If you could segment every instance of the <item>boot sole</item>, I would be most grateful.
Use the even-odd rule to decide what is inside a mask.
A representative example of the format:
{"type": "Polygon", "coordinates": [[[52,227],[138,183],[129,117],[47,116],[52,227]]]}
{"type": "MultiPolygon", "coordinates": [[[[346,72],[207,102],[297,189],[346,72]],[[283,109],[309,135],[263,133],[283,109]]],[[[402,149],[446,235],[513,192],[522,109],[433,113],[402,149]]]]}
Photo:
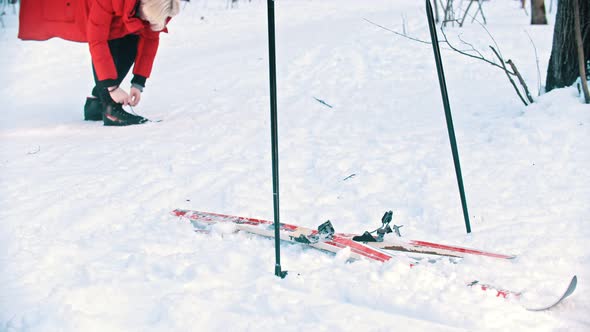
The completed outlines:
{"type": "Polygon", "coordinates": [[[99,121],[103,120],[102,117],[84,117],[84,121],[99,121]]]}
{"type": "Polygon", "coordinates": [[[102,119],[104,126],[122,126],[137,125],[146,123],[149,120],[145,119],[139,122],[129,122],[123,121],[116,119],[112,119],[105,115],[104,114],[102,119]]]}

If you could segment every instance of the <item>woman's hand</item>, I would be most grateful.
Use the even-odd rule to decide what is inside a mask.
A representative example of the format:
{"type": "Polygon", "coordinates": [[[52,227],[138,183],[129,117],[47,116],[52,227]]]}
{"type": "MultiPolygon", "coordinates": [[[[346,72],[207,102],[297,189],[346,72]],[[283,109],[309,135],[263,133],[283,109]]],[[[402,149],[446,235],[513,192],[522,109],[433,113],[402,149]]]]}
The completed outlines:
{"type": "Polygon", "coordinates": [[[125,105],[130,105],[131,99],[128,93],[121,88],[119,87],[110,87],[108,89],[110,96],[114,102],[119,103],[125,105]]]}
{"type": "Polygon", "coordinates": [[[141,91],[135,87],[131,87],[129,97],[130,97],[129,101],[129,105],[131,106],[135,106],[139,104],[141,97],[141,91]]]}

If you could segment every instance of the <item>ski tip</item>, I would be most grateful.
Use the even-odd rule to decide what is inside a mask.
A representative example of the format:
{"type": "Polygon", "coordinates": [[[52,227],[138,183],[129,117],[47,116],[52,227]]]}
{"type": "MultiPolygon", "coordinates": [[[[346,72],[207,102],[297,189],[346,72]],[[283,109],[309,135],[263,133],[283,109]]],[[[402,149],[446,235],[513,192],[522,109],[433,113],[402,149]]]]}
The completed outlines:
{"type": "Polygon", "coordinates": [[[567,288],[561,297],[555,302],[550,305],[544,307],[534,308],[526,308],[526,310],[531,311],[545,311],[553,308],[560,304],[562,302],[572,294],[575,290],[577,286],[577,277],[575,274],[571,279],[569,284],[567,288]]]}
{"type": "Polygon", "coordinates": [[[566,291],[565,295],[564,293],[564,298],[570,296],[575,290],[577,286],[577,275],[574,275],[571,280],[567,290],[566,291]]]}
{"type": "Polygon", "coordinates": [[[173,214],[171,215],[179,216],[183,215],[188,211],[181,209],[175,209],[169,213],[173,214]]]}

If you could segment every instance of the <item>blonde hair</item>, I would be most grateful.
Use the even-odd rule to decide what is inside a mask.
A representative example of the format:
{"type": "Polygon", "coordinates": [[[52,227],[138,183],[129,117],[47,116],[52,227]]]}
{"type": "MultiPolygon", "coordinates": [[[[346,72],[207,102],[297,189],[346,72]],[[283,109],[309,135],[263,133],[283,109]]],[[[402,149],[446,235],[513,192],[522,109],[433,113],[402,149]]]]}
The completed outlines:
{"type": "Polygon", "coordinates": [[[169,17],[175,16],[179,13],[180,9],[180,0],[141,0],[140,7],[140,16],[141,18],[150,22],[150,26],[153,31],[159,31],[163,30],[167,22],[166,22],[169,17]]]}

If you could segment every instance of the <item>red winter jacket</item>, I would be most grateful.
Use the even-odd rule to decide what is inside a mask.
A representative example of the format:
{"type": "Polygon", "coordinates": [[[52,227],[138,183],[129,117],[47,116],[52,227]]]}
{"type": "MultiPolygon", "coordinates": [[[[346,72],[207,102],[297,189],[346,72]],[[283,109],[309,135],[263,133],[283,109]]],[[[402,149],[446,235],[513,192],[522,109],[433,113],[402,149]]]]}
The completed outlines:
{"type": "Polygon", "coordinates": [[[151,30],[148,22],[142,20],[136,16],[136,11],[138,0],[21,0],[19,31],[18,38],[25,40],[45,40],[56,37],[78,42],[88,42],[93,63],[98,77],[102,84],[108,85],[117,78],[117,72],[108,45],[108,40],[116,39],[131,34],[139,35],[138,50],[133,71],[140,84],[144,86],[145,80],[150,74],[159,43],[159,33],[151,30]]]}

